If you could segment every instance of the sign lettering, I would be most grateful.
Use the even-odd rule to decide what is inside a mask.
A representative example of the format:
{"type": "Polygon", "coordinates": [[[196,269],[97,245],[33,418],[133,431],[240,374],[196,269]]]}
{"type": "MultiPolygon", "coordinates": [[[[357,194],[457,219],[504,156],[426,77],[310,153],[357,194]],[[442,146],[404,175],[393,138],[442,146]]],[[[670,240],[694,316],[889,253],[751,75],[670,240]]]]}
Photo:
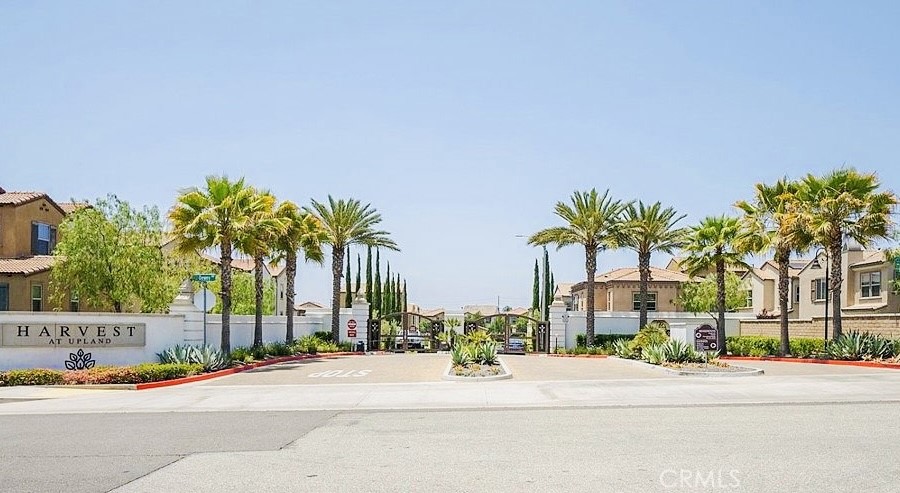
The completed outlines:
{"type": "Polygon", "coordinates": [[[141,323],[127,324],[82,324],[78,325],[58,324],[13,323],[0,325],[0,346],[9,347],[44,347],[48,346],[59,347],[143,347],[146,343],[146,324],[141,323]]]}

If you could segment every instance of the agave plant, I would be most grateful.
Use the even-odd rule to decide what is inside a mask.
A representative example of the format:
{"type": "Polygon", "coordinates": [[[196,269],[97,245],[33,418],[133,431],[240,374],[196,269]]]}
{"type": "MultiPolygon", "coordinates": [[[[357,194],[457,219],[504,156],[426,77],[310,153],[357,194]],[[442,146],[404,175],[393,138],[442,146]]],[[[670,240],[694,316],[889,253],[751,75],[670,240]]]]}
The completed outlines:
{"type": "Polygon", "coordinates": [[[616,356],[622,358],[628,359],[632,359],[636,356],[632,348],[630,341],[623,338],[620,338],[613,341],[612,346],[613,351],[616,356]]]}
{"type": "Polygon", "coordinates": [[[830,358],[845,360],[867,360],[891,358],[893,351],[893,343],[879,335],[874,335],[867,333],[854,332],[843,334],[832,341],[827,348],[827,353],[830,358]]]}
{"type": "Polygon", "coordinates": [[[461,344],[457,344],[452,347],[450,354],[451,356],[451,361],[454,366],[464,366],[470,363],[472,359],[470,355],[469,346],[461,344]]]}
{"type": "Polygon", "coordinates": [[[203,347],[193,347],[192,356],[192,363],[196,363],[203,366],[204,371],[213,371],[224,368],[229,365],[229,361],[221,351],[210,346],[205,346],[203,347]]]}
{"type": "Polygon", "coordinates": [[[496,343],[492,342],[486,342],[482,344],[478,348],[479,355],[478,359],[479,363],[486,365],[493,365],[497,364],[497,358],[498,348],[496,343]]]}
{"type": "Polygon", "coordinates": [[[641,355],[646,362],[655,365],[659,365],[666,362],[666,351],[663,344],[659,344],[653,345],[644,348],[641,355]]]}
{"type": "Polygon", "coordinates": [[[703,357],[691,346],[682,340],[675,339],[671,339],[661,345],[665,353],[665,359],[667,362],[678,363],[699,362],[703,361],[703,357]]]}
{"type": "Polygon", "coordinates": [[[191,356],[193,347],[188,345],[176,345],[161,352],[157,354],[157,356],[161,363],[183,364],[187,364],[191,363],[191,356]]]}

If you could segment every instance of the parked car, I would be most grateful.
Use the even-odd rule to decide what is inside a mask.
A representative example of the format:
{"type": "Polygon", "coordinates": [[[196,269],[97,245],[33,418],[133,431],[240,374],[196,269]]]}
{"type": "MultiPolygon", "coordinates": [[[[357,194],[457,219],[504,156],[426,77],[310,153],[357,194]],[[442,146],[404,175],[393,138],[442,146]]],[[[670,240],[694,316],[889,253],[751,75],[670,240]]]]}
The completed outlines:
{"type": "MultiPolygon", "coordinates": [[[[415,327],[410,327],[407,333],[407,348],[412,349],[424,349],[425,336],[415,327]]],[[[403,349],[403,333],[398,333],[395,339],[397,349],[403,349]]]]}

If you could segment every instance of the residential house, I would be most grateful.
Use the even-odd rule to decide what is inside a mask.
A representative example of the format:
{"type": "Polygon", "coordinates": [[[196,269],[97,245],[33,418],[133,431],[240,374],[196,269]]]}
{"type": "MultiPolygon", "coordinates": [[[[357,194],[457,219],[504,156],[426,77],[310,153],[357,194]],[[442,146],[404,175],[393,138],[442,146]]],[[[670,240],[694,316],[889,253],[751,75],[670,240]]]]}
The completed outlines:
{"type": "MultiPolygon", "coordinates": [[[[742,277],[746,284],[747,294],[747,302],[745,307],[736,311],[740,312],[754,313],[761,318],[776,317],[780,314],[779,305],[778,264],[772,260],[768,260],[759,267],[750,270],[742,277]]],[[[809,264],[811,260],[801,259],[796,259],[789,262],[788,271],[790,277],[788,306],[789,318],[795,319],[799,317],[799,310],[794,308],[800,303],[801,293],[801,286],[799,276],[800,272],[809,264]]]]}
{"type": "Polygon", "coordinates": [[[67,310],[76,311],[80,308],[77,298],[71,296],[69,301],[55,305],[50,302],[50,273],[54,258],[52,254],[58,239],[58,227],[68,213],[83,205],[74,203],[58,203],[43,192],[8,192],[0,187],[0,311],[34,311],[67,310]]]}
{"type": "MultiPolygon", "coordinates": [[[[594,289],[595,297],[595,311],[639,311],[640,307],[639,289],[640,273],[636,267],[616,269],[596,276],[594,289]]],[[[679,271],[651,267],[647,305],[649,311],[677,312],[682,310],[676,304],[682,284],[690,280],[689,276],[679,271]]],[[[571,286],[572,306],[574,311],[585,311],[587,307],[587,281],[582,281],[571,286]]]]}
{"type": "Polygon", "coordinates": [[[573,310],[572,292],[572,288],[574,285],[574,283],[558,283],[554,292],[553,296],[553,300],[561,300],[565,305],[567,310],[573,310]]]}
{"type": "MultiPolygon", "coordinates": [[[[842,254],[842,278],[841,301],[842,313],[847,315],[890,314],[900,313],[900,296],[891,290],[891,283],[895,278],[894,264],[883,250],[865,250],[857,244],[852,243],[844,247],[842,254]]],[[[825,316],[826,297],[830,303],[830,293],[826,284],[826,270],[830,275],[830,260],[823,251],[798,272],[799,300],[797,317],[803,319],[825,316]]]]}

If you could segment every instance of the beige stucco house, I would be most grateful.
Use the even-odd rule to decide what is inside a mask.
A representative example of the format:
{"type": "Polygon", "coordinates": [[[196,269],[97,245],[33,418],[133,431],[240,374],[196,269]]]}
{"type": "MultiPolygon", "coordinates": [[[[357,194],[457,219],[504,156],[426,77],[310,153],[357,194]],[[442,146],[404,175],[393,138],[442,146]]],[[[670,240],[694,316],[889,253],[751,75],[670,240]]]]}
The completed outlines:
{"type": "MultiPolygon", "coordinates": [[[[765,262],[758,268],[754,268],[746,272],[743,279],[746,284],[747,294],[747,303],[745,307],[737,311],[741,312],[754,313],[761,317],[774,317],[779,315],[778,264],[770,260],[765,262]]],[[[789,318],[799,318],[799,311],[795,307],[800,303],[801,289],[799,274],[810,262],[810,260],[797,259],[790,261],[788,268],[790,278],[788,308],[789,318]]]]}
{"type": "MultiPolygon", "coordinates": [[[[640,273],[636,267],[616,269],[599,275],[595,278],[595,311],[639,311],[639,293],[640,273]]],[[[651,267],[651,272],[648,293],[648,311],[674,312],[681,311],[676,302],[678,298],[682,284],[690,280],[686,274],[678,271],[651,267]]],[[[578,311],[585,311],[587,307],[587,282],[583,281],[575,284],[571,287],[572,309],[578,311]]]]}

